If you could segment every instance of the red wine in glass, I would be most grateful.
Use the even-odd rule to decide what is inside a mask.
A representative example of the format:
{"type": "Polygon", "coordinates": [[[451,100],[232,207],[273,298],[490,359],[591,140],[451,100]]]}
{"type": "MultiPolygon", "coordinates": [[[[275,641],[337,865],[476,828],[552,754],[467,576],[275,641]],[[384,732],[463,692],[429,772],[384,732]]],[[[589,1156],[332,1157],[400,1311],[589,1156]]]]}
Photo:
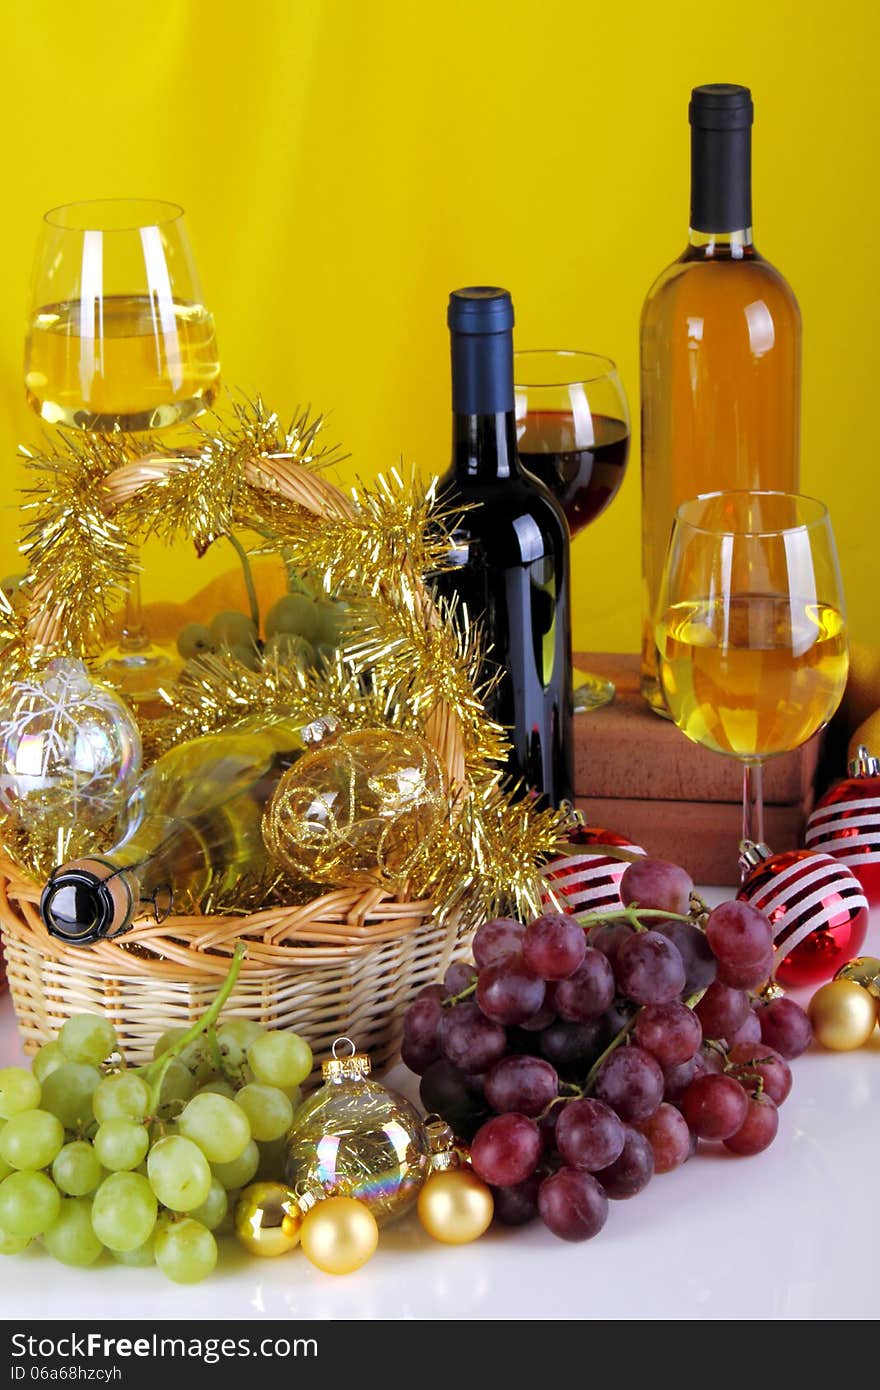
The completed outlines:
{"type": "MultiPolygon", "coordinates": [[[[566,515],[571,536],[575,537],[607,508],[619,491],[626,469],[630,440],[628,400],[612,359],[574,350],[547,349],[514,353],[517,448],[523,467],[542,481],[556,497],[566,515]]],[[[614,683],[593,673],[574,671],[574,712],[598,709],[614,697],[614,683]]]]}
{"type": "Polygon", "coordinates": [[[549,488],[563,507],[572,537],[601,514],[615,497],[624,478],[630,445],[630,432],[626,421],[594,413],[578,441],[575,419],[571,413],[557,410],[542,410],[529,414],[520,422],[518,449],[523,466],[549,488]]]}

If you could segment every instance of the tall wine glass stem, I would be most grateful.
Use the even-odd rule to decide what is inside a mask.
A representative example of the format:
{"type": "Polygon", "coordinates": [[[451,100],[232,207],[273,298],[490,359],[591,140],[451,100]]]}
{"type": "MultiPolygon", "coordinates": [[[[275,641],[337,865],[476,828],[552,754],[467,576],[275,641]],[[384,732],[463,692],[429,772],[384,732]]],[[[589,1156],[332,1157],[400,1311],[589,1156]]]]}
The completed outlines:
{"type": "MultiPolygon", "coordinates": [[[[745,762],[743,769],[743,806],[742,839],[759,844],[764,843],[764,817],[762,775],[762,763],[758,760],[745,762]]],[[[743,874],[744,878],[749,870],[744,868],[743,874]]]]}
{"type": "Polygon", "coordinates": [[[600,709],[610,704],[615,698],[616,688],[613,682],[607,678],[575,666],[572,660],[573,687],[572,692],[572,709],[574,714],[581,714],[600,709]]]}
{"type": "Polygon", "coordinates": [[[120,647],[124,652],[143,652],[150,644],[150,636],[144,623],[140,574],[136,573],[130,582],[126,596],[124,612],[121,630],[120,647]]]}

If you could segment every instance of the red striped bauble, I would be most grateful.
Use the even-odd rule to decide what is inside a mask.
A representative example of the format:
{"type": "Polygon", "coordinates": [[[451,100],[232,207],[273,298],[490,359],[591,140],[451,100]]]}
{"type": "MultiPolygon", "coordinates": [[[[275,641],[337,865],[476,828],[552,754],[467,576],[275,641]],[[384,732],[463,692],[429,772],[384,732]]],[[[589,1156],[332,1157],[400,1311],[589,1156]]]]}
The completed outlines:
{"type": "Polygon", "coordinates": [[[547,864],[543,871],[547,886],[542,893],[542,907],[551,910],[562,910],[573,914],[599,911],[622,907],[619,886],[625,870],[635,857],[645,855],[645,851],[622,835],[599,827],[580,826],[567,833],[567,839],[571,846],[570,853],[566,850],[547,864]]]}
{"type": "Polygon", "coordinates": [[[880,906],[880,759],[873,758],[865,747],[861,745],[856,757],[849,765],[849,777],[830,789],[817,803],[808,821],[806,839],[807,848],[826,852],[845,865],[858,877],[870,906],[880,906]]]}
{"type": "Polygon", "coordinates": [[[782,984],[792,986],[813,985],[831,978],[840,967],[860,952],[868,928],[868,905],[862,886],[847,866],[830,855],[805,849],[772,854],[766,846],[749,847],[760,859],[749,872],[737,896],[763,912],[770,921],[774,936],[775,978],[782,984]]]}

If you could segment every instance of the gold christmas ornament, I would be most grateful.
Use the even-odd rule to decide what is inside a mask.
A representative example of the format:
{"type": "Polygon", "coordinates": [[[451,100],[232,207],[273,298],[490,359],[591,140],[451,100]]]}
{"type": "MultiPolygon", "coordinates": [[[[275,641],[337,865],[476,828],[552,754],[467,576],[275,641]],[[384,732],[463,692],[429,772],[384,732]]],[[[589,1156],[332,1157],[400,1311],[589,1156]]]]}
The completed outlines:
{"type": "Polygon", "coordinates": [[[861,956],[853,959],[840,968],[835,976],[835,980],[840,979],[850,980],[863,987],[880,1002],[880,959],[866,956],[861,956]]]}
{"type": "Polygon", "coordinates": [[[877,1023],[877,1000],[864,988],[851,979],[835,979],[822,987],[812,996],[808,1010],[815,1037],[826,1048],[837,1051],[854,1050],[868,1041],[877,1023]]]}
{"type": "Polygon", "coordinates": [[[343,734],[303,758],[283,775],[264,816],[264,835],[269,852],[287,870],[320,883],[346,887],[377,880],[404,882],[422,858],[430,855],[432,837],[448,810],[443,772],[438,757],[422,738],[388,728],[343,734]]]}
{"type": "Polygon", "coordinates": [[[418,1196],[417,1208],[419,1219],[426,1232],[441,1243],[456,1245],[468,1243],[478,1238],[488,1229],[494,1214],[494,1200],[490,1189],[462,1159],[451,1128],[440,1116],[432,1115],[425,1120],[425,1130],[430,1156],[430,1172],[418,1196]]]}
{"type": "Polygon", "coordinates": [[[276,1257],[290,1251],[299,1243],[303,1217],[302,1211],[295,1195],[282,1182],[255,1182],[241,1192],[235,1209],[234,1222],[236,1237],[250,1253],[264,1257],[276,1257]]]}
{"type": "Polygon", "coordinates": [[[301,1226],[301,1244],[303,1252],[312,1264],[326,1273],[340,1275],[351,1273],[363,1266],[374,1254],[378,1244],[379,1234],[377,1221],[365,1203],[349,1196],[331,1196],[319,1202],[307,1212],[301,1226]]]}
{"type": "Polygon", "coordinates": [[[369,1079],[370,1061],[366,1055],[357,1053],[349,1039],[336,1040],[332,1059],[323,1064],[324,1086],[297,1111],[289,1139],[286,1181],[299,1194],[355,1197],[380,1225],[403,1214],[414,1204],[428,1168],[427,1142],[422,1122],[415,1108],[401,1095],[369,1079]],[[342,1053],[346,1043],[351,1050],[349,1056],[342,1053]]]}
{"type": "Polygon", "coordinates": [[[425,1231],[436,1240],[446,1244],[455,1245],[468,1243],[483,1235],[491,1223],[494,1212],[494,1203],[491,1190],[467,1165],[431,1172],[418,1196],[418,1217],[425,1231]]]}

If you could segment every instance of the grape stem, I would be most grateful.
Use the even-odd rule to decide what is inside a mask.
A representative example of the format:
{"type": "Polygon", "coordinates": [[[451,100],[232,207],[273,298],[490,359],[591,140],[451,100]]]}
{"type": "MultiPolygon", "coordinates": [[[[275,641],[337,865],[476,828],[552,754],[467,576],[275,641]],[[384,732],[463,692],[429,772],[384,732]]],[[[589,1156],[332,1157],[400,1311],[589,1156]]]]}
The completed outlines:
{"type": "Polygon", "coordinates": [[[211,1054],[213,1064],[216,1071],[222,1076],[226,1076],[226,1071],[223,1063],[223,1059],[217,1036],[216,1027],[212,1024],[207,1030],[207,1039],[211,1054]]]}
{"type": "Polygon", "coordinates": [[[572,1090],[572,1095],[558,1095],[548,1102],[545,1108],[536,1118],[536,1122],[539,1123],[547,1117],[555,1106],[565,1104],[572,1100],[583,1097],[583,1090],[574,1083],[565,1083],[568,1089],[572,1090]]]}
{"type": "Polygon", "coordinates": [[[475,994],[477,987],[477,978],[475,974],[473,982],[462,991],[457,994],[444,998],[441,1002],[441,1007],[451,1007],[475,994]]]}
{"type": "MultiPolygon", "coordinates": [[[[576,1098],[582,1098],[591,1092],[600,1068],[609,1055],[625,1042],[631,1034],[642,1011],[641,1006],[618,1032],[589,1069],[582,1088],[573,1083],[562,1083],[566,1088],[572,1090],[574,1094],[570,1096],[558,1096],[548,1105],[540,1118],[548,1114],[554,1105],[576,1098]]],[[[684,1002],[686,1007],[693,1009],[705,992],[704,988],[691,994],[684,1002]]]]}
{"type": "Polygon", "coordinates": [[[213,1027],[237,980],[246,952],[245,942],[236,943],[228,972],[216,997],[208,1009],[166,1052],[144,1067],[137,1069],[150,1087],[150,1098],[149,1113],[155,1115],[158,1109],[162,1083],[172,1060],[177,1056],[196,1038],[213,1027]]]}
{"type": "Polygon", "coordinates": [[[640,1008],[618,1032],[589,1069],[580,1095],[585,1095],[592,1091],[598,1073],[603,1063],[620,1045],[626,1041],[633,1030],[641,1010],[640,1008]]]}
{"type": "Polygon", "coordinates": [[[764,1090],[764,1079],[762,1073],[745,1070],[742,1064],[732,1064],[728,1063],[725,1067],[725,1072],[733,1075],[744,1087],[746,1080],[755,1087],[755,1100],[761,1100],[764,1090]]]}
{"type": "Polygon", "coordinates": [[[241,563],[250,611],[250,615],[259,636],[260,622],[260,615],[258,599],[251,566],[247,553],[237,537],[229,531],[227,538],[237,554],[241,563]]]}
{"type": "Polygon", "coordinates": [[[585,930],[616,920],[628,920],[639,930],[646,930],[638,919],[646,918],[685,922],[694,925],[694,920],[692,916],[673,913],[660,909],[638,908],[637,902],[618,909],[576,915],[575,919],[585,930]]]}

